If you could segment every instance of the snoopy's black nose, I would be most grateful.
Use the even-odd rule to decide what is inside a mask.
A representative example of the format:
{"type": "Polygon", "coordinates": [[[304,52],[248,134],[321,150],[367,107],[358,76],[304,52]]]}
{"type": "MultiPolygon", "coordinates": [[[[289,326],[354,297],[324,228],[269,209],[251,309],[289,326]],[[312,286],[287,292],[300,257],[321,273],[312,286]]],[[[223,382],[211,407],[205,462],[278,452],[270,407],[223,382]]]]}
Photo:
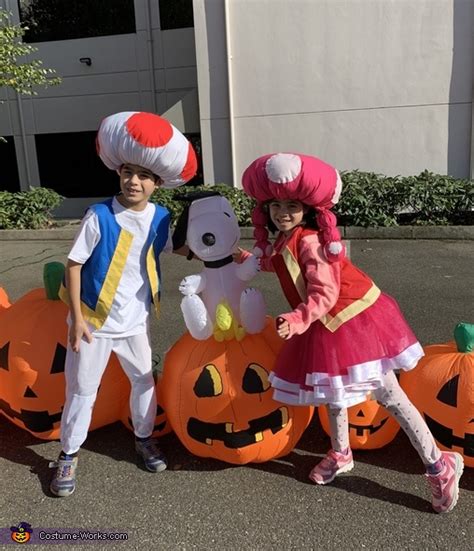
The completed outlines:
{"type": "Polygon", "coordinates": [[[212,246],[215,244],[216,240],[215,235],[211,233],[205,233],[204,235],[203,233],[202,239],[203,243],[207,246],[212,246]]]}

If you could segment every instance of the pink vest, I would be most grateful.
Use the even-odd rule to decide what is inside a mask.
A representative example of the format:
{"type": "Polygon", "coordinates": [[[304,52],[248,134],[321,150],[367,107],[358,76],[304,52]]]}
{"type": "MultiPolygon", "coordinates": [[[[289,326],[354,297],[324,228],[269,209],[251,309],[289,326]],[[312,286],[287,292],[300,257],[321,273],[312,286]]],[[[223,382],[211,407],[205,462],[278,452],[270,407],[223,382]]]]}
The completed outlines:
{"type": "MultiPolygon", "coordinates": [[[[354,266],[348,259],[344,258],[340,263],[341,269],[341,280],[339,297],[333,308],[319,320],[332,333],[344,323],[374,304],[380,295],[380,290],[367,275],[354,266]]],[[[298,252],[298,244],[304,236],[317,233],[317,231],[300,226],[295,229],[283,248],[279,249],[277,240],[276,246],[277,252],[271,258],[272,263],[286,297],[292,308],[296,308],[299,304],[307,300],[306,287],[307,283],[304,273],[304,269],[301,265],[298,252]]]]}

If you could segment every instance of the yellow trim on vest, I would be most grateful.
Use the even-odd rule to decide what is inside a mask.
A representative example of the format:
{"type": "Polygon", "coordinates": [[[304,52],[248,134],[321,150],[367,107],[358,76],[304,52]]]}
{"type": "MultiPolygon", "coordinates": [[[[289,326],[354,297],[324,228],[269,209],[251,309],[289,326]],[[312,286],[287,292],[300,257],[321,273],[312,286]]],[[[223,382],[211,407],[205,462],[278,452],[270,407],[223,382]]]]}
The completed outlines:
{"type": "Polygon", "coordinates": [[[332,332],[336,331],[342,324],[348,321],[375,303],[375,301],[379,298],[381,291],[374,283],[366,294],[360,299],[351,304],[334,316],[334,317],[328,314],[319,319],[327,329],[332,332]]]}
{"type": "Polygon", "coordinates": [[[98,299],[95,310],[92,310],[82,303],[81,308],[86,319],[90,323],[98,329],[102,326],[110,312],[113,300],[120,281],[133,239],[133,234],[123,229],[120,232],[116,248],[103,283],[98,299]]]}
{"type": "MultiPolygon", "coordinates": [[[[104,323],[110,312],[113,300],[115,296],[127,259],[133,239],[133,234],[123,229],[120,232],[116,248],[103,283],[96,305],[95,311],[81,301],[81,310],[85,320],[92,325],[95,329],[99,329],[104,323]]],[[[59,292],[59,296],[64,302],[70,306],[69,294],[67,289],[62,284],[59,292]]]]}
{"type": "Polygon", "coordinates": [[[148,276],[150,284],[153,301],[156,317],[158,318],[160,314],[160,306],[159,293],[160,283],[157,271],[157,265],[153,245],[151,245],[147,253],[146,260],[146,264],[148,276]]]}
{"type": "Polygon", "coordinates": [[[297,291],[302,301],[306,301],[307,298],[306,289],[303,276],[298,262],[291,251],[286,247],[281,253],[286,266],[297,291]]]}

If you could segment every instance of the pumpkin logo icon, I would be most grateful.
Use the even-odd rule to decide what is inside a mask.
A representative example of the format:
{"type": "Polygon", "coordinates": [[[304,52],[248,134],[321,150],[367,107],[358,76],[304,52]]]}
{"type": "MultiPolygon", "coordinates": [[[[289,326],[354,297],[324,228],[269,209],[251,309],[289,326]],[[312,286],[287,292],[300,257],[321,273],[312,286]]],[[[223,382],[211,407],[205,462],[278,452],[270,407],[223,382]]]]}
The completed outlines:
{"type": "Polygon", "coordinates": [[[19,522],[18,526],[14,526],[10,527],[11,533],[11,538],[14,542],[22,544],[26,543],[30,540],[31,534],[33,531],[30,524],[25,522],[19,522]]]}

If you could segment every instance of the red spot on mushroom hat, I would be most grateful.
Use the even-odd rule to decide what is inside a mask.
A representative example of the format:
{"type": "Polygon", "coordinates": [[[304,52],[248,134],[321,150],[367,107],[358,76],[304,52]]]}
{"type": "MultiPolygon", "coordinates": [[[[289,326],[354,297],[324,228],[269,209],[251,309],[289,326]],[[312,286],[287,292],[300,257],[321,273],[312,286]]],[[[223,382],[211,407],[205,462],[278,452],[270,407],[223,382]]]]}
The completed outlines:
{"type": "Polygon", "coordinates": [[[182,133],[167,120],[155,114],[143,112],[121,112],[107,117],[102,121],[97,136],[97,151],[101,159],[107,167],[113,170],[119,170],[123,164],[128,163],[141,166],[149,170],[162,179],[164,188],[175,188],[187,182],[197,173],[197,159],[191,144],[182,133]]]}

